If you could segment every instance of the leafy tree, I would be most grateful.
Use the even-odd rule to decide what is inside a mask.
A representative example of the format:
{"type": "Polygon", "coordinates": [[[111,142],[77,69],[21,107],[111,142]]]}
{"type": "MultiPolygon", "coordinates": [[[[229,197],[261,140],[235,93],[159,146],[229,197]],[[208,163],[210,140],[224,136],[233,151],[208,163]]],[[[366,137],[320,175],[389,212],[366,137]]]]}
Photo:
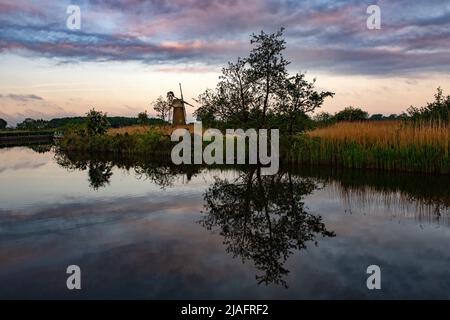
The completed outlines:
{"type": "Polygon", "coordinates": [[[363,121],[368,119],[368,113],[359,108],[355,108],[350,106],[339,112],[335,114],[334,118],[335,117],[336,121],[363,121]]]}
{"type": "Polygon", "coordinates": [[[7,125],[7,121],[4,121],[6,120],[0,118],[0,129],[5,129],[7,125]]]}
{"type": "Polygon", "coordinates": [[[149,120],[149,118],[147,112],[148,111],[145,111],[138,114],[138,124],[148,124],[149,120]]]}
{"type": "Polygon", "coordinates": [[[301,116],[314,111],[315,109],[320,107],[323,103],[325,98],[334,96],[334,93],[330,92],[317,92],[314,87],[315,79],[311,82],[306,81],[304,74],[297,74],[285,80],[285,84],[282,89],[282,95],[275,110],[286,119],[288,127],[288,131],[291,135],[295,131],[300,131],[304,130],[304,127],[295,127],[296,124],[302,124],[297,121],[301,116]]]}
{"type": "Polygon", "coordinates": [[[398,115],[396,114],[390,114],[387,118],[387,120],[397,120],[398,119],[398,115]]]}
{"type": "Polygon", "coordinates": [[[219,78],[219,82],[215,90],[207,90],[199,96],[197,102],[202,106],[193,114],[206,125],[216,125],[220,122],[225,123],[230,126],[234,126],[243,128],[254,125],[257,120],[255,116],[258,107],[256,103],[255,93],[256,91],[255,84],[250,77],[250,71],[247,59],[238,58],[236,63],[229,62],[227,67],[222,69],[222,74],[219,78]]]}
{"type": "Polygon", "coordinates": [[[110,126],[110,124],[107,118],[107,114],[100,111],[96,111],[95,109],[92,109],[87,113],[86,118],[86,127],[88,135],[92,136],[97,135],[101,135],[105,134],[110,126]]]}
{"type": "Polygon", "coordinates": [[[248,127],[265,128],[281,125],[280,129],[286,129],[290,132],[303,130],[305,121],[309,119],[305,114],[321,106],[325,98],[334,95],[329,92],[315,92],[314,87],[314,80],[311,84],[305,80],[304,73],[289,77],[286,67],[290,64],[283,56],[283,52],[286,47],[286,43],[283,37],[284,28],[276,33],[267,35],[264,31],[257,35],[253,34],[250,41],[253,46],[248,58],[238,58],[235,63],[229,62],[227,67],[222,69],[222,74],[215,90],[208,90],[199,96],[197,102],[201,105],[194,114],[197,118],[207,125],[216,125],[225,124],[230,127],[237,127],[244,128],[248,127]]]}
{"type": "Polygon", "coordinates": [[[450,124],[450,95],[444,97],[443,90],[439,87],[435,96],[435,101],[431,103],[427,103],[427,105],[423,107],[415,107],[411,106],[407,111],[408,115],[414,123],[421,123],[425,122],[430,123],[439,123],[450,124]]]}
{"type": "Polygon", "coordinates": [[[260,113],[262,117],[262,121],[260,125],[265,126],[267,112],[271,106],[272,98],[276,98],[277,94],[283,85],[288,74],[286,67],[290,62],[285,60],[282,53],[286,47],[286,42],[283,36],[284,27],[276,33],[272,34],[267,34],[263,31],[258,35],[253,34],[250,43],[256,46],[251,50],[248,60],[250,67],[249,74],[251,82],[256,83],[256,97],[258,105],[262,105],[262,109],[260,113]]]}
{"type": "Polygon", "coordinates": [[[313,118],[313,122],[314,120],[315,124],[321,127],[327,126],[333,123],[335,120],[333,115],[327,112],[318,112],[313,118]]]}
{"type": "Polygon", "coordinates": [[[218,103],[219,98],[217,93],[214,90],[208,89],[203,93],[198,96],[198,99],[194,100],[201,105],[194,113],[194,116],[206,126],[214,126],[215,123],[219,121],[226,121],[227,119],[225,115],[221,114],[222,109],[218,103]]]}
{"type": "Polygon", "coordinates": [[[156,101],[153,102],[153,108],[157,114],[157,116],[163,120],[171,120],[169,119],[170,117],[171,105],[161,96],[159,96],[156,101]]]}
{"type": "Polygon", "coordinates": [[[369,120],[374,121],[380,121],[385,119],[384,115],[382,114],[374,114],[370,116],[369,120]]]}

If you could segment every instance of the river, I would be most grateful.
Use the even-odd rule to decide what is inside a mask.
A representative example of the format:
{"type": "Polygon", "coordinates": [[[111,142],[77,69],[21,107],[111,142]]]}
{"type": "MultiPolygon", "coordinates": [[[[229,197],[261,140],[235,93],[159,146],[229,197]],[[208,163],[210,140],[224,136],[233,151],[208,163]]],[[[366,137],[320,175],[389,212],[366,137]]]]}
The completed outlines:
{"type": "Polygon", "coordinates": [[[336,171],[325,168],[283,168],[276,176],[261,176],[258,168],[224,167],[177,167],[162,161],[146,161],[142,159],[110,159],[98,156],[65,155],[45,147],[17,147],[0,149],[0,298],[113,299],[117,298],[162,299],[391,299],[403,298],[422,299],[450,298],[450,177],[346,170],[336,171]],[[68,290],[66,285],[68,265],[78,265],[81,270],[81,290],[68,290]],[[367,268],[372,265],[380,266],[381,289],[369,290],[366,283],[368,277],[367,268]]]}

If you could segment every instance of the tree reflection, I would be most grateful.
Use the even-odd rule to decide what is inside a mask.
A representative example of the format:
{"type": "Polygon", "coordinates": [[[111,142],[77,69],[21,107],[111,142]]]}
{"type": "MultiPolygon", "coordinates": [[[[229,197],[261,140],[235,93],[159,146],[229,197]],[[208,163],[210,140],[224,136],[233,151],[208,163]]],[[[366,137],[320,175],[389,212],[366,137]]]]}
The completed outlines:
{"type": "Polygon", "coordinates": [[[70,171],[83,171],[88,170],[89,182],[91,187],[96,190],[109,184],[112,176],[114,167],[127,171],[133,171],[137,179],[146,179],[163,188],[172,186],[178,176],[186,176],[188,181],[194,176],[200,172],[201,168],[198,166],[193,166],[185,165],[177,166],[165,159],[155,159],[139,157],[140,156],[127,157],[112,155],[88,154],[72,153],[56,150],[55,155],[55,159],[58,164],[70,171]]]}
{"type": "Polygon", "coordinates": [[[241,257],[243,261],[251,260],[261,273],[256,275],[258,283],[287,285],[284,277],[290,272],[284,266],[287,259],[295,250],[301,250],[306,248],[306,242],[313,241],[317,245],[316,237],[320,235],[326,237],[331,237],[335,236],[334,232],[327,231],[321,217],[307,212],[303,200],[304,196],[310,194],[317,186],[312,180],[300,178],[289,173],[281,173],[271,176],[262,176],[260,169],[254,168],[242,174],[232,183],[225,179],[217,179],[204,195],[206,216],[199,222],[209,230],[218,230],[223,237],[228,252],[232,253],[234,257],[241,257]]]}
{"type": "Polygon", "coordinates": [[[58,152],[60,153],[55,153],[55,159],[58,164],[63,167],[70,171],[83,171],[88,170],[88,180],[91,188],[97,190],[102,187],[104,187],[110,183],[110,180],[113,174],[112,170],[113,166],[113,163],[109,161],[97,159],[88,159],[72,157],[65,153],[58,152]]]}
{"type": "Polygon", "coordinates": [[[95,190],[97,190],[102,187],[109,185],[111,176],[113,175],[112,170],[113,164],[109,162],[99,161],[90,161],[88,167],[89,182],[91,187],[95,190]]]}

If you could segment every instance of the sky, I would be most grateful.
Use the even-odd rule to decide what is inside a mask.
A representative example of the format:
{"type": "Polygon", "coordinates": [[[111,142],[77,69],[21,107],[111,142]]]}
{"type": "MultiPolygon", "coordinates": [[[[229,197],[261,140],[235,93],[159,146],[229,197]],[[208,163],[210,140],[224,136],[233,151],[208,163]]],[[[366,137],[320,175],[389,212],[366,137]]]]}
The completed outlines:
{"type": "MultiPolygon", "coordinates": [[[[306,72],[308,79],[316,78],[318,89],[336,92],[335,97],[326,101],[321,110],[333,113],[348,106],[361,107],[371,113],[400,113],[412,105],[420,106],[432,100],[438,86],[442,87],[445,93],[450,94],[450,0],[333,1],[325,0],[284,1],[266,0],[122,0],[67,0],[50,1],[0,0],[0,116],[13,125],[27,117],[50,119],[56,117],[82,115],[93,107],[112,115],[135,116],[144,109],[154,116],[151,104],[159,95],[165,96],[168,91],[178,92],[178,83],[182,83],[185,100],[194,104],[193,99],[206,89],[215,87],[221,70],[228,62],[247,55],[250,49],[250,35],[262,31],[273,33],[284,26],[287,45],[285,55],[290,62],[289,73],[306,72]],[[68,5],[79,5],[81,16],[80,30],[67,28],[68,5]],[[369,5],[379,5],[381,16],[381,29],[368,29],[367,24],[369,5]]],[[[192,119],[193,107],[188,107],[188,118],[192,119]]]]}

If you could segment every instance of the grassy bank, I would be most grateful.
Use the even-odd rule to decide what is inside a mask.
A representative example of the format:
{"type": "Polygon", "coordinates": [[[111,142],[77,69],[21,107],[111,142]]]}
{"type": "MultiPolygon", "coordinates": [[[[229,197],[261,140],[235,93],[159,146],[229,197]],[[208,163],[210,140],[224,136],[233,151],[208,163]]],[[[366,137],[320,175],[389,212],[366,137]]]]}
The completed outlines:
{"type": "Polygon", "coordinates": [[[450,127],[442,125],[432,125],[412,126],[399,121],[388,121],[384,122],[338,123],[327,127],[314,130],[303,135],[296,136],[283,141],[282,151],[287,162],[348,167],[353,168],[368,168],[399,171],[412,171],[432,173],[450,173],[450,159],[449,155],[450,143],[450,127]]]}
{"type": "Polygon", "coordinates": [[[169,154],[172,147],[172,143],[169,136],[163,130],[158,127],[148,126],[132,126],[126,128],[112,129],[108,130],[107,134],[88,136],[84,130],[70,130],[64,133],[64,137],[58,142],[58,146],[63,150],[73,151],[98,152],[107,152],[125,154],[169,154]]]}
{"type": "MultiPolygon", "coordinates": [[[[400,121],[368,122],[344,122],[321,128],[299,135],[282,137],[280,143],[281,161],[294,164],[323,165],[338,167],[414,172],[450,174],[450,126],[432,125],[413,126],[400,121]]],[[[105,135],[88,136],[84,131],[78,131],[74,130],[67,132],[59,144],[62,150],[94,152],[108,152],[122,154],[170,155],[172,148],[176,143],[170,141],[170,134],[177,127],[169,126],[132,126],[118,129],[109,129],[105,135]]]]}

